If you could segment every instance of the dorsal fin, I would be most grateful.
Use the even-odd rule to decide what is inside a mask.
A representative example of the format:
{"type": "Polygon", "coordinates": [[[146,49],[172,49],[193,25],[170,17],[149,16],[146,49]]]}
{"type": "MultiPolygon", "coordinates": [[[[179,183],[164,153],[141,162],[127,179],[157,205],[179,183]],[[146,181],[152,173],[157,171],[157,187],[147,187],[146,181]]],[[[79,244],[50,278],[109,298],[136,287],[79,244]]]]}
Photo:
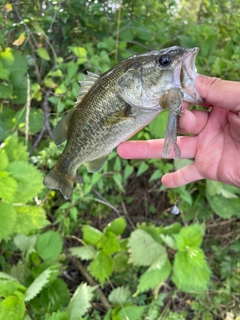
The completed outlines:
{"type": "Polygon", "coordinates": [[[80,102],[85,95],[90,89],[92,87],[99,77],[100,76],[96,74],[91,72],[87,72],[87,75],[84,75],[84,79],[81,81],[80,82],[81,85],[78,97],[77,98],[77,102],[80,102]]]}

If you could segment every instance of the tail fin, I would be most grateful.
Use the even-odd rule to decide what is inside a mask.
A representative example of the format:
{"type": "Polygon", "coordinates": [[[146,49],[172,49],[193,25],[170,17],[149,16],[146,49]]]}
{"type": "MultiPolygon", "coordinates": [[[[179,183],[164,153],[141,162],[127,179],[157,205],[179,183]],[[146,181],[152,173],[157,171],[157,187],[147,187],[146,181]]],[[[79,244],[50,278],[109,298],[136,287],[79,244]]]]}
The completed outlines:
{"type": "Polygon", "coordinates": [[[55,165],[45,177],[43,181],[43,184],[47,187],[51,189],[55,189],[60,190],[63,195],[65,199],[69,199],[71,195],[74,183],[74,178],[67,174],[60,172],[55,165]]]}

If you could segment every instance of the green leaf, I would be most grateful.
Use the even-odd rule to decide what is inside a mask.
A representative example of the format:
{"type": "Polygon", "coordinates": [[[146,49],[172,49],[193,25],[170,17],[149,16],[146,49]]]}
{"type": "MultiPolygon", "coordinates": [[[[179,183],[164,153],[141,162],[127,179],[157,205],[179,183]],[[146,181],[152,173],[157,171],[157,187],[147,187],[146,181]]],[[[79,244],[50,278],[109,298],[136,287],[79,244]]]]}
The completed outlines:
{"type": "Polygon", "coordinates": [[[132,263],[137,266],[150,266],[154,261],[159,259],[160,256],[164,256],[166,251],[164,247],[159,243],[153,239],[153,237],[143,230],[136,230],[132,232],[128,242],[129,251],[130,253],[129,262],[132,263]]]}
{"type": "Polygon", "coordinates": [[[14,161],[9,165],[7,169],[11,174],[13,178],[17,181],[18,185],[18,190],[17,190],[15,195],[14,200],[16,203],[24,203],[30,200],[34,197],[43,189],[43,185],[42,180],[43,180],[43,176],[42,172],[38,171],[32,164],[29,164],[23,161],[14,161]]]}
{"type": "Polygon", "coordinates": [[[119,235],[123,233],[126,227],[126,222],[125,217],[120,217],[118,218],[113,220],[109,223],[108,224],[106,228],[104,229],[104,233],[107,234],[108,232],[112,232],[116,235],[119,235]]]}
{"type": "Polygon", "coordinates": [[[9,161],[12,162],[17,160],[28,161],[28,154],[26,148],[26,146],[21,142],[19,142],[18,137],[15,135],[13,135],[9,137],[4,141],[4,148],[8,157],[9,161]]]}
{"type": "Polygon", "coordinates": [[[36,245],[37,252],[39,253],[40,257],[44,260],[48,260],[53,261],[57,259],[62,251],[63,244],[62,242],[62,238],[59,232],[49,231],[39,235],[36,245]]]}
{"type": "Polygon", "coordinates": [[[18,184],[16,180],[10,176],[9,177],[9,173],[5,171],[1,172],[0,173],[0,198],[8,202],[13,202],[18,188],[18,184]]]}
{"type": "Polygon", "coordinates": [[[136,320],[143,319],[143,313],[146,307],[147,306],[139,306],[129,305],[131,306],[126,306],[120,310],[117,314],[117,317],[114,317],[111,319],[116,320],[120,320],[127,319],[136,320]]]}
{"type": "Polygon", "coordinates": [[[62,77],[63,75],[61,70],[59,69],[57,69],[57,70],[49,72],[48,75],[48,76],[57,77],[62,77]]]}
{"type": "Polygon", "coordinates": [[[177,252],[174,259],[173,272],[172,280],[176,285],[179,289],[187,292],[194,291],[203,291],[207,290],[207,288],[210,278],[211,272],[209,267],[205,259],[204,253],[201,249],[197,248],[195,249],[191,249],[187,252],[177,252]]]}
{"type": "Polygon", "coordinates": [[[47,222],[44,210],[41,207],[37,206],[30,206],[25,205],[21,206],[16,206],[15,209],[17,213],[17,218],[15,232],[18,233],[29,234],[47,225],[47,222]]]}
{"type": "Polygon", "coordinates": [[[110,277],[112,273],[112,269],[113,265],[112,259],[107,255],[102,252],[99,252],[94,259],[90,264],[88,267],[88,269],[91,274],[95,279],[99,281],[102,286],[104,282],[104,281],[110,277]]]}
{"type": "Polygon", "coordinates": [[[108,232],[108,234],[102,238],[101,239],[98,244],[97,247],[98,249],[102,248],[102,250],[106,255],[110,255],[114,253],[119,251],[120,250],[120,246],[116,238],[116,236],[114,233],[110,232],[108,232]]]}
{"type": "Polygon", "coordinates": [[[204,227],[199,225],[200,224],[194,224],[192,225],[187,227],[183,227],[177,235],[173,235],[174,239],[175,237],[177,247],[179,251],[186,251],[190,248],[198,248],[201,244],[202,242],[205,229],[204,227]]]}
{"type": "MultiPolygon", "coordinates": [[[[7,167],[9,163],[9,162],[6,152],[3,148],[0,148],[0,171],[4,171],[7,167]]],[[[1,191],[1,187],[0,189],[1,191]]]]}
{"type": "MultiPolygon", "coordinates": [[[[30,109],[29,118],[29,134],[35,134],[41,131],[44,125],[44,114],[42,110],[38,109],[30,109]]],[[[18,129],[23,133],[25,133],[26,123],[26,108],[23,110],[21,110],[16,113],[16,121],[18,129]]]]}
{"type": "Polygon", "coordinates": [[[74,256],[75,256],[82,259],[80,260],[92,260],[96,254],[96,252],[93,246],[78,246],[80,247],[75,247],[69,248],[70,253],[74,256]]]}
{"type": "Polygon", "coordinates": [[[10,204],[2,202],[0,202],[0,222],[1,220],[0,227],[0,241],[4,240],[7,241],[13,234],[16,230],[15,227],[17,219],[16,211],[15,211],[13,206],[10,204]]]}
{"type": "Polygon", "coordinates": [[[84,225],[82,228],[83,236],[83,240],[86,244],[97,245],[99,241],[100,241],[102,237],[104,237],[103,233],[101,232],[97,229],[87,225],[84,225]]]}
{"type": "Polygon", "coordinates": [[[87,283],[82,283],[76,290],[73,296],[70,301],[69,306],[68,304],[67,311],[69,316],[69,320],[79,320],[91,307],[91,303],[90,303],[93,297],[93,291],[97,288],[95,287],[91,287],[86,284],[87,283]]]}
{"type": "Polygon", "coordinates": [[[24,301],[29,301],[33,299],[36,295],[38,295],[45,285],[49,283],[50,278],[52,274],[56,272],[56,271],[50,268],[44,270],[31,284],[27,289],[24,301]]]}
{"type": "Polygon", "coordinates": [[[19,294],[15,293],[17,294],[9,296],[8,297],[0,302],[0,320],[22,320],[24,316],[25,310],[25,305],[23,299],[24,296],[22,294],[18,293],[19,294]]]}
{"type": "Polygon", "coordinates": [[[145,172],[149,169],[149,165],[145,162],[141,162],[141,163],[138,169],[137,176],[137,177],[144,173],[145,172]]]}
{"type": "Polygon", "coordinates": [[[1,279],[0,282],[0,296],[2,297],[6,297],[15,293],[15,291],[21,291],[23,294],[26,290],[27,289],[15,280],[14,281],[6,280],[1,279]]]}
{"type": "Polygon", "coordinates": [[[155,289],[157,287],[169,277],[171,270],[171,266],[166,254],[166,259],[162,259],[162,257],[155,262],[153,266],[149,267],[147,271],[140,277],[139,283],[137,287],[137,291],[135,295],[136,295],[142,292],[147,291],[151,289],[155,289]]]}
{"type": "Polygon", "coordinates": [[[108,297],[109,302],[114,305],[119,305],[121,306],[128,302],[130,302],[129,301],[131,297],[131,293],[128,287],[127,287],[121,286],[123,287],[117,287],[117,288],[112,290],[108,297]]]}
{"type": "Polygon", "coordinates": [[[13,241],[17,248],[23,252],[27,252],[28,251],[30,247],[34,247],[36,243],[37,239],[37,235],[29,236],[27,236],[23,234],[18,234],[14,237],[13,241]]]}
{"type": "Polygon", "coordinates": [[[49,54],[45,48],[41,47],[39,49],[38,47],[37,54],[38,56],[44,60],[49,61],[52,59],[50,58],[49,54]]]}

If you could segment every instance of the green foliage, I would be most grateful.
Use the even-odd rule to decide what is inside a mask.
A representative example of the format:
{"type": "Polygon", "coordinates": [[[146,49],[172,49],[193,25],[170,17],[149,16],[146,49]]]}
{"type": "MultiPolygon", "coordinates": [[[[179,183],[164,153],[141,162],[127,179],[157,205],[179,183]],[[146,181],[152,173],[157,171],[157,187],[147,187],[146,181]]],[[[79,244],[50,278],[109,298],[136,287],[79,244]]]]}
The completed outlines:
{"type": "MultiPolygon", "coordinates": [[[[174,45],[190,47],[197,46],[201,49],[196,62],[199,73],[239,81],[239,41],[240,15],[238,3],[233,1],[184,1],[112,1],[75,0],[34,2],[6,3],[1,6],[0,25],[0,243],[1,254],[0,293],[0,320],[11,319],[67,320],[72,319],[96,320],[143,319],[214,319],[230,317],[237,319],[239,311],[239,252],[238,227],[240,191],[236,188],[211,181],[194,183],[168,191],[160,183],[161,175],[189,164],[192,160],[159,161],[159,159],[129,161],[120,159],[114,150],[100,173],[89,174],[83,165],[78,171],[79,176],[70,201],[63,200],[58,191],[48,190],[42,186],[43,175],[55,162],[62,150],[49,141],[50,127],[54,127],[62,114],[74,106],[79,90],[79,82],[87,70],[101,74],[119,61],[131,55],[174,45]],[[181,214],[177,217],[170,215],[168,210],[178,199],[181,214]]],[[[143,130],[136,134],[132,139],[156,139],[164,137],[167,120],[167,112],[163,112],[143,130]]]]}

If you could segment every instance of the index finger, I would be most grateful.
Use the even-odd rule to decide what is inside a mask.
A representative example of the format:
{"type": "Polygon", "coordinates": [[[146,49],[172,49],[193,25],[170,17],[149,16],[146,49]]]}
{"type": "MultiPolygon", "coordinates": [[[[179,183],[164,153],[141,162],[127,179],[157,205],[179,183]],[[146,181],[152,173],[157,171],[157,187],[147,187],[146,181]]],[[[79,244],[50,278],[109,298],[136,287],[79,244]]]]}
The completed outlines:
{"type": "Polygon", "coordinates": [[[205,100],[207,105],[217,106],[218,107],[236,112],[240,112],[240,82],[223,80],[219,78],[212,77],[208,77],[203,75],[198,75],[196,79],[196,87],[201,97],[205,100]]]}

